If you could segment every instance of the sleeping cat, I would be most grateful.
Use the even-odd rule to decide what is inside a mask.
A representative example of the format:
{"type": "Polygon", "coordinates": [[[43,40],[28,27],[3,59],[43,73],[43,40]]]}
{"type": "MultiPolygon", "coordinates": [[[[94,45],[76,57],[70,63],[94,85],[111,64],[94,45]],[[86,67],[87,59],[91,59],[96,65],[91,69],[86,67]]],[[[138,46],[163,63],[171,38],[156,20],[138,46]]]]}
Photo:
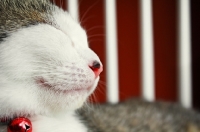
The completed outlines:
{"type": "MultiPolygon", "coordinates": [[[[79,23],[75,20],[66,12],[50,3],[48,0],[1,0],[0,3],[0,73],[0,116],[1,120],[6,119],[12,119],[16,117],[26,117],[32,122],[33,132],[59,132],[63,131],[70,132],[86,132],[87,128],[83,125],[74,112],[77,108],[81,107],[89,95],[94,91],[99,79],[99,75],[103,70],[102,65],[98,57],[88,46],[86,32],[81,27],[79,23]]],[[[6,132],[6,126],[4,122],[0,127],[0,132],[6,132]]]]}
{"type": "Polygon", "coordinates": [[[199,131],[200,121],[200,115],[192,110],[187,110],[178,106],[160,102],[151,103],[140,100],[132,100],[114,105],[109,104],[95,105],[88,104],[84,105],[88,97],[95,89],[99,80],[99,76],[103,69],[102,63],[96,54],[88,47],[87,36],[85,30],[80,26],[79,22],[73,19],[70,15],[47,0],[1,0],[0,3],[0,91],[0,132],[79,132],[179,132],[195,132],[199,131]],[[17,123],[20,130],[16,128],[12,129],[12,122],[17,123]],[[29,126],[25,123],[25,128],[21,128],[20,121],[25,121],[29,126]]]}

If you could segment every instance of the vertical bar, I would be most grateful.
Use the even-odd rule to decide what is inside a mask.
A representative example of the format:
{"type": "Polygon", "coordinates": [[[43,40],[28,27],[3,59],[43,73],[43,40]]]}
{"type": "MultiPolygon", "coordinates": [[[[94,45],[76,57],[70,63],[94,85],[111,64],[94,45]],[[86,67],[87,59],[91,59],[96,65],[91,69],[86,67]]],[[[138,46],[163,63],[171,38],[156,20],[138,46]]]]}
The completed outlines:
{"type": "Polygon", "coordinates": [[[189,0],[179,0],[179,24],[178,22],[179,30],[179,70],[179,98],[180,102],[184,107],[189,108],[191,107],[191,95],[192,91],[191,80],[191,48],[190,23],[190,4],[189,0]]]}
{"type": "Polygon", "coordinates": [[[142,69],[142,94],[143,98],[149,101],[153,101],[155,97],[154,77],[154,65],[153,46],[153,37],[152,13],[152,4],[151,0],[140,0],[141,18],[141,43],[142,69]]]}
{"type": "Polygon", "coordinates": [[[114,0],[105,0],[105,4],[106,20],[106,53],[107,57],[106,61],[107,73],[107,101],[111,103],[116,103],[119,101],[118,88],[118,63],[117,44],[117,40],[116,33],[117,35],[116,26],[116,1],[114,0]]]}
{"type": "Polygon", "coordinates": [[[78,6],[78,0],[68,0],[68,5],[67,3],[68,9],[68,11],[74,19],[78,21],[79,19],[79,15],[78,11],[79,13],[78,6]]]}

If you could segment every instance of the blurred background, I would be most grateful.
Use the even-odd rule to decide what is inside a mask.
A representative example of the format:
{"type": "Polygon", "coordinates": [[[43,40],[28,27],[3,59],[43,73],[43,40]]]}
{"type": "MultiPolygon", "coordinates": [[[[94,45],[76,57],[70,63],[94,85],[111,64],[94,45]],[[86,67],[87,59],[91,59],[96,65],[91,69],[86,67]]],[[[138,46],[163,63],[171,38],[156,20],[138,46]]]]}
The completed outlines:
{"type": "MultiPolygon", "coordinates": [[[[115,102],[135,97],[145,97],[144,90],[144,80],[143,67],[144,63],[142,61],[144,53],[142,45],[145,42],[141,39],[145,39],[142,35],[144,34],[142,25],[144,20],[142,17],[142,12],[144,13],[142,9],[141,2],[145,5],[150,5],[150,10],[146,12],[150,14],[151,23],[150,34],[152,40],[148,43],[152,43],[150,51],[152,51],[152,63],[150,67],[152,72],[146,74],[151,74],[150,79],[151,80],[149,93],[154,92],[148,100],[161,100],[173,102],[180,102],[180,91],[186,89],[184,86],[180,86],[180,78],[184,76],[180,71],[180,34],[183,32],[180,29],[180,0],[152,0],[150,4],[148,2],[149,0],[102,0],[71,0],[72,1],[76,1],[76,7],[71,7],[70,0],[55,0],[53,1],[65,10],[76,10],[78,15],[74,15],[79,19],[83,28],[87,30],[89,44],[92,49],[98,54],[104,66],[104,70],[101,76],[101,80],[97,89],[95,92],[95,96],[93,102],[112,102],[112,99],[109,99],[108,94],[114,93],[115,98],[113,102],[115,102]],[[110,18],[113,19],[115,31],[113,37],[108,35],[108,24],[106,20],[110,18]],[[113,1],[114,12],[114,17],[111,15],[110,17],[106,16],[110,8],[112,13],[112,4],[109,8],[107,1],[113,1]],[[114,47],[109,49],[108,50],[109,38],[114,39],[114,47]],[[108,60],[109,53],[115,54],[114,61],[108,60]],[[112,75],[112,66],[114,70],[112,75]],[[114,85],[110,84],[111,80],[114,85]],[[114,49],[116,52],[112,53],[114,49]]],[[[189,16],[188,20],[183,19],[183,23],[189,21],[188,28],[189,32],[185,31],[189,35],[187,44],[190,48],[185,47],[189,52],[183,56],[183,60],[189,58],[189,67],[187,67],[191,73],[185,75],[187,80],[182,80],[183,84],[189,89],[188,96],[184,96],[181,98],[189,98],[189,105],[185,105],[200,110],[200,31],[200,0],[189,0],[188,9],[189,16]],[[184,84],[188,79],[190,80],[188,84],[184,84]]],[[[183,16],[188,15],[183,12],[183,16]]]]}

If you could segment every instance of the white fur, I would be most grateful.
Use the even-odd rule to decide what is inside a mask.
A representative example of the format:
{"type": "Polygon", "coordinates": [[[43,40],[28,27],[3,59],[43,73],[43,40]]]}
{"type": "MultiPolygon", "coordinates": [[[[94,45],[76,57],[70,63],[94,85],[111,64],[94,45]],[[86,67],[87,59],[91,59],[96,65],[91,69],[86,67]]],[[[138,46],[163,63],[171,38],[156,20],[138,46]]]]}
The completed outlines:
{"type": "Polygon", "coordinates": [[[73,112],[69,112],[66,114],[54,115],[50,117],[46,116],[39,116],[35,117],[32,119],[33,123],[33,131],[36,132],[87,132],[87,128],[82,124],[81,123],[78,119],[73,112]],[[41,125],[42,124],[44,125],[41,125]]]}
{"type": "Polygon", "coordinates": [[[41,24],[21,29],[13,33],[0,44],[0,117],[6,116],[23,115],[31,115],[31,120],[33,124],[33,132],[83,132],[87,131],[74,114],[73,111],[81,106],[85,102],[87,98],[94,90],[98,82],[99,77],[96,78],[93,71],[89,67],[95,59],[100,62],[98,57],[88,46],[86,33],[76,21],[71,18],[69,14],[57,8],[53,14],[55,22],[57,26],[53,26],[46,24],[41,24]],[[74,89],[83,89],[79,91],[75,91],[74,89]]]}

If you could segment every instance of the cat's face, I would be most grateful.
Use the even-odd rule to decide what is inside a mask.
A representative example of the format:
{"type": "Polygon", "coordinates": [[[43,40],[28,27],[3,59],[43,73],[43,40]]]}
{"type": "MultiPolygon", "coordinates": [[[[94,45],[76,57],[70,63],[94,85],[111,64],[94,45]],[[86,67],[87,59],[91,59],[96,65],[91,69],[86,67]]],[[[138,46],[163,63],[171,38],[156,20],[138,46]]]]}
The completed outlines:
{"type": "Polygon", "coordinates": [[[13,113],[17,112],[38,113],[48,113],[49,111],[72,110],[80,107],[87,98],[94,90],[97,85],[99,79],[99,75],[102,70],[102,65],[98,57],[88,46],[87,37],[85,32],[78,23],[71,18],[68,14],[60,10],[59,10],[53,14],[57,26],[53,26],[46,24],[41,24],[28,27],[19,30],[9,35],[0,45],[0,73],[1,71],[0,79],[1,89],[0,96],[0,106],[3,106],[1,111],[7,111],[13,113]]]}

